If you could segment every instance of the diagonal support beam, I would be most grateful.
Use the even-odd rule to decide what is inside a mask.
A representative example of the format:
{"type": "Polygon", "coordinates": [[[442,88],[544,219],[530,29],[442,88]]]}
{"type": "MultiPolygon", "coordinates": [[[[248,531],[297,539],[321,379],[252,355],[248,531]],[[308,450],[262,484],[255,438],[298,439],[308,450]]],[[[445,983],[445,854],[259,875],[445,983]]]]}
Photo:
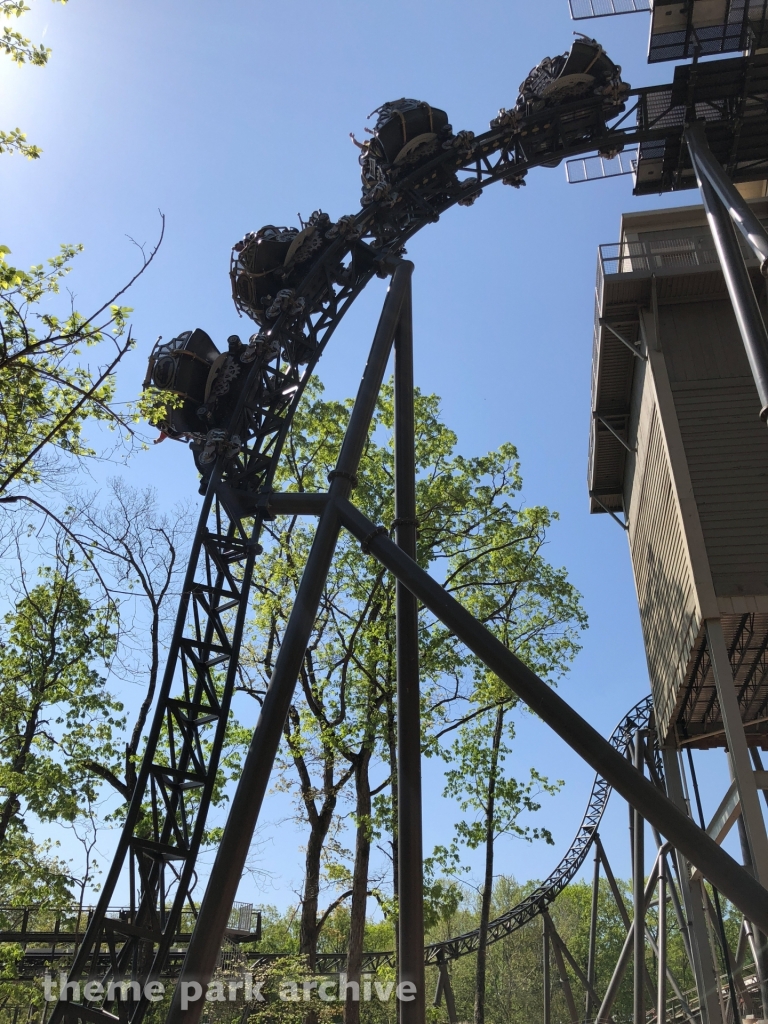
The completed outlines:
{"type": "MultiPolygon", "coordinates": [[[[619,988],[633,951],[635,927],[636,922],[633,920],[630,924],[619,956],[596,1017],[596,1021],[604,1023],[610,1020],[609,1015],[618,994],[619,988]]],[[[642,916],[643,920],[656,884],[659,860],[657,858],[645,887],[642,916]]]]}
{"type": "Polygon", "coordinates": [[[610,424],[604,416],[599,411],[593,411],[593,417],[596,421],[600,422],[629,453],[636,453],[637,449],[630,446],[610,424]]]}
{"type": "Polygon", "coordinates": [[[340,499],[336,504],[342,524],[361,541],[366,541],[368,550],[390,571],[478,657],[626,800],[688,859],[701,869],[706,878],[762,930],[768,928],[768,891],[646,779],[569,705],[464,608],[437,582],[406,555],[348,500],[340,499]]]}
{"type": "Polygon", "coordinates": [[[542,958],[542,976],[543,998],[543,1024],[551,1024],[551,995],[550,972],[550,938],[548,928],[545,920],[542,920],[542,937],[543,941],[542,958]]]}
{"type": "Polygon", "coordinates": [[[611,867],[599,836],[596,841],[599,855],[601,861],[613,896],[626,931],[631,927],[631,920],[627,912],[624,901],[617,884],[611,867]]]}
{"type": "Polygon", "coordinates": [[[607,330],[631,352],[636,357],[643,361],[647,361],[647,356],[634,344],[626,338],[604,317],[600,317],[598,321],[600,326],[604,327],[607,330]]]}
{"type": "Polygon", "coordinates": [[[738,788],[734,780],[726,793],[707,827],[708,833],[720,846],[738,817],[741,809],[738,788]]]}
{"type": "Polygon", "coordinates": [[[457,1024],[458,1020],[454,997],[448,965],[445,959],[442,956],[438,961],[438,978],[432,1006],[439,1007],[443,998],[445,999],[446,1009],[448,1016],[449,1024],[457,1024]]]}
{"type": "MultiPolygon", "coordinates": [[[[587,980],[590,988],[594,987],[596,976],[596,948],[601,858],[601,848],[599,836],[595,831],[593,879],[590,912],[590,924],[588,946],[587,980]]],[[[591,1016],[592,998],[589,987],[585,1000],[585,1016],[588,1020],[591,1016]]],[[[595,1001],[596,1008],[600,1001],[595,1001]]]]}
{"type": "MultiPolygon", "coordinates": [[[[717,1024],[722,1020],[719,1004],[719,983],[711,956],[703,904],[703,881],[700,877],[690,878],[688,861],[676,850],[677,877],[683,902],[689,959],[694,972],[702,1024],[717,1024]]],[[[667,793],[684,814],[688,806],[685,795],[678,753],[674,748],[664,747],[662,753],[667,793]]]]}
{"type": "Polygon", "coordinates": [[[558,932],[549,914],[548,910],[545,909],[542,913],[550,932],[550,935],[555,949],[560,951],[576,975],[589,998],[599,1005],[600,1000],[592,983],[580,967],[568,949],[566,944],[558,932]]]}
{"type": "Polygon", "coordinates": [[[544,918],[544,926],[552,940],[552,949],[557,967],[562,989],[571,1019],[571,1024],[579,1024],[580,1019],[569,978],[566,970],[561,947],[557,940],[559,936],[552,932],[552,923],[547,914],[544,918]]]}
{"type": "Polygon", "coordinates": [[[629,525],[627,521],[623,521],[600,500],[600,496],[594,491],[590,490],[589,495],[592,498],[600,505],[602,509],[610,515],[618,524],[622,529],[626,531],[629,529],[629,525]]]}
{"type": "Polygon", "coordinates": [[[761,810],[756,782],[751,763],[735,687],[728,649],[723,635],[722,622],[718,619],[705,619],[707,641],[728,747],[728,755],[740,805],[749,853],[756,876],[764,884],[768,884],[768,838],[761,810]]]}

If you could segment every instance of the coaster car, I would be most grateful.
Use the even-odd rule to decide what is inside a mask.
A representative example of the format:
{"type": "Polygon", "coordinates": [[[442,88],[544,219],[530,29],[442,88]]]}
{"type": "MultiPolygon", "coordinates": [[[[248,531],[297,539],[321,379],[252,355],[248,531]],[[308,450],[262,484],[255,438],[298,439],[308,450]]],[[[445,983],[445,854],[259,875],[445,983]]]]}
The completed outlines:
{"type": "Polygon", "coordinates": [[[613,63],[596,40],[583,36],[574,42],[569,53],[543,59],[529,74],[523,82],[514,108],[501,110],[490,127],[513,127],[529,159],[541,161],[545,166],[556,166],[560,161],[563,149],[576,144],[598,140],[606,134],[606,121],[622,113],[630,86],[621,80],[621,67],[613,63]],[[551,154],[553,159],[541,160],[551,154]]]}
{"type": "Polygon", "coordinates": [[[446,112],[421,101],[405,98],[383,104],[374,112],[378,117],[370,138],[361,144],[351,136],[361,151],[359,157],[362,173],[364,202],[385,198],[394,182],[433,157],[443,148],[451,145],[454,137],[446,112]]]}
{"type": "Polygon", "coordinates": [[[596,40],[583,36],[573,43],[570,52],[552,58],[546,57],[532,70],[521,85],[515,109],[520,117],[528,116],[546,108],[589,96],[603,96],[604,102],[603,116],[607,118],[619,113],[630,87],[621,81],[621,68],[612,62],[600,44],[596,40]]]}
{"type": "Polygon", "coordinates": [[[144,387],[153,386],[159,390],[179,397],[182,401],[175,407],[167,406],[162,420],[156,424],[165,436],[179,440],[198,438],[212,428],[225,422],[245,373],[239,358],[243,346],[239,338],[233,335],[228,340],[228,352],[221,353],[206,332],[200,329],[184,332],[165,344],[159,339],[150,356],[144,387]]]}
{"type": "Polygon", "coordinates": [[[285,311],[294,316],[303,310],[303,300],[294,300],[293,287],[299,283],[307,262],[328,243],[327,233],[331,225],[329,215],[317,210],[301,228],[277,227],[270,224],[248,234],[233,247],[230,275],[236,307],[264,327],[285,311]]]}

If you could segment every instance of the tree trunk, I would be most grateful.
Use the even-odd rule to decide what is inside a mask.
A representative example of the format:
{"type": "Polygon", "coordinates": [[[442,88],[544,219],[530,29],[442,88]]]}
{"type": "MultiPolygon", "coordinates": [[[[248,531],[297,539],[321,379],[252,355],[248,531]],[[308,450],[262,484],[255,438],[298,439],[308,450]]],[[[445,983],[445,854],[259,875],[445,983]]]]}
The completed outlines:
{"type": "MultiPolygon", "coordinates": [[[[30,708],[19,748],[16,752],[10,766],[13,773],[22,774],[25,768],[27,759],[37,733],[41,706],[40,701],[30,708]]],[[[9,792],[0,812],[0,844],[5,841],[9,827],[15,815],[17,815],[21,807],[18,793],[9,792]]]]}
{"type": "Polygon", "coordinates": [[[125,782],[129,795],[132,796],[137,780],[137,770],[135,761],[148,715],[153,703],[157,682],[160,664],[160,606],[158,601],[148,595],[152,609],[152,622],[150,630],[150,648],[151,652],[148,687],[133,729],[130,740],[126,747],[125,774],[125,782]]]}
{"type": "MultiPolygon", "coordinates": [[[[371,799],[369,773],[370,751],[363,748],[358,756],[355,768],[356,800],[356,817],[357,821],[354,872],[353,876],[347,968],[347,981],[357,983],[360,997],[362,958],[367,905],[368,877],[371,842],[371,799]]],[[[353,997],[354,990],[347,988],[344,1016],[344,1024],[360,1024],[360,1000],[353,997]]]]}
{"type": "Polygon", "coordinates": [[[0,811],[0,844],[5,841],[8,829],[13,818],[17,814],[21,807],[18,795],[14,793],[10,793],[2,806],[2,811],[0,811]]]}
{"type": "MultiPolygon", "coordinates": [[[[323,788],[320,794],[313,784],[305,758],[293,747],[293,760],[299,776],[301,793],[310,830],[305,855],[305,872],[300,925],[300,952],[308,957],[310,969],[315,970],[319,930],[318,921],[318,907],[321,871],[321,861],[323,849],[336,807],[339,788],[346,782],[348,774],[335,781],[333,753],[326,751],[323,768],[323,788]],[[323,797],[318,811],[316,799],[319,794],[323,797]]],[[[291,749],[292,731],[298,732],[298,717],[295,708],[291,708],[285,734],[291,749]]]]}
{"type": "Polygon", "coordinates": [[[310,970],[315,971],[318,931],[317,925],[322,851],[327,828],[321,830],[316,819],[311,828],[306,847],[305,862],[305,878],[301,912],[299,946],[300,953],[307,955],[310,970]]]}
{"type": "Polygon", "coordinates": [[[495,794],[498,765],[498,758],[502,735],[504,712],[504,708],[500,707],[497,712],[493,742],[486,811],[485,867],[484,882],[481,903],[476,971],[476,985],[474,1015],[474,1024],[484,1024],[487,958],[487,936],[490,917],[493,887],[495,794]]]}

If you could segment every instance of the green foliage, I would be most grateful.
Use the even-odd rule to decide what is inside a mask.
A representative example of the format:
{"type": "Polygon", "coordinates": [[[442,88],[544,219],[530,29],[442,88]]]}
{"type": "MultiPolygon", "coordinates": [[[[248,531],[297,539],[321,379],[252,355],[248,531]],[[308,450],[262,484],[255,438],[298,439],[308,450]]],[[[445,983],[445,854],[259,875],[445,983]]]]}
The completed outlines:
{"type": "Polygon", "coordinates": [[[294,953],[298,951],[298,922],[294,912],[282,913],[275,907],[270,904],[262,908],[262,938],[259,943],[248,947],[251,950],[266,953],[294,953]]]}
{"type": "Polygon", "coordinates": [[[17,152],[29,159],[38,159],[42,151],[38,146],[28,143],[26,134],[18,127],[7,132],[0,130],[0,154],[17,152]]]}
{"type": "MultiPolygon", "coordinates": [[[[536,918],[521,929],[488,947],[488,982],[486,988],[486,1020],[491,1024],[522,1024],[541,1019],[543,1003],[542,970],[543,948],[541,918],[536,918]]],[[[592,885],[585,880],[570,883],[549,908],[556,929],[584,974],[588,961],[592,885]]],[[[623,920],[606,878],[601,878],[598,894],[595,971],[597,993],[603,995],[611,977],[626,935],[623,920]]],[[[679,928],[670,906],[668,914],[668,964],[682,991],[692,999],[695,982],[679,928]]],[[[452,962],[450,967],[459,1020],[471,1020],[475,991],[475,957],[469,956],[452,962]]],[[[519,884],[513,878],[502,876],[495,882],[491,916],[497,916],[518,903],[536,887],[536,881],[519,884]]],[[[477,925],[479,901],[467,900],[454,918],[439,925],[428,937],[433,941],[469,930],[477,925]]],[[[632,1019],[633,969],[630,959],[611,1014],[613,1021],[630,1024],[632,1019]]],[[[553,954],[551,972],[552,1024],[567,1024],[570,1018],[553,954]]],[[[726,929],[731,948],[735,950],[741,918],[726,906],[726,929]]],[[[584,991],[571,965],[565,965],[577,1006],[584,1008],[584,991]]],[[[618,879],[617,884],[631,920],[631,882],[618,879]]],[[[646,961],[649,974],[654,983],[657,976],[656,963],[651,948],[646,946],[646,961]]],[[[657,934],[653,908],[648,916],[650,932],[657,934]]],[[[448,1022],[443,1006],[440,1021],[448,1022]]],[[[673,993],[669,990],[670,1006],[674,1003],[673,993]]],[[[646,998],[650,1008],[651,996],[647,993],[646,998]]],[[[590,1020],[597,1012],[593,1006],[590,1020]]]]}
{"type": "MultiPolygon", "coordinates": [[[[542,1019],[543,1005],[542,968],[543,947],[541,919],[537,917],[520,929],[487,947],[486,1020],[491,1024],[525,1024],[542,1019]]],[[[570,883],[549,909],[554,925],[581,969],[587,971],[592,886],[589,882],[579,881],[570,883]]],[[[606,879],[602,878],[598,894],[596,961],[596,985],[599,995],[605,991],[626,935],[623,920],[606,879]]],[[[480,915],[480,897],[468,896],[447,916],[428,929],[427,942],[435,942],[476,929],[480,915]]],[[[460,1022],[473,1019],[476,955],[467,955],[448,964],[460,1022]]],[[[264,940],[255,948],[261,953],[295,948],[297,932],[294,914],[280,914],[271,907],[264,916],[264,940]]],[[[674,914],[668,914],[668,955],[670,968],[684,992],[690,992],[695,984],[674,914]]],[[[514,907],[539,884],[533,880],[522,884],[508,876],[499,877],[494,886],[491,910],[494,917],[514,907]]],[[[391,924],[368,919],[365,931],[365,949],[387,951],[395,948],[391,924]]],[[[627,1024],[632,1020],[633,971],[630,961],[611,1015],[613,1020],[627,1024]]],[[[568,1024],[570,1018],[553,955],[551,973],[552,1024],[568,1024]]],[[[372,1002],[360,1005],[363,1024],[379,1024],[393,1008],[372,1002]]],[[[335,942],[324,947],[330,951],[345,949],[348,913],[339,917],[335,942]]],[[[741,918],[726,907],[726,928],[731,946],[735,948],[741,918]]],[[[584,1007],[583,988],[570,966],[566,969],[578,1007],[584,1007]]],[[[619,879],[617,883],[631,918],[631,883],[619,879]]],[[[448,1024],[445,1002],[430,1011],[434,1024],[448,1024]]],[[[650,947],[647,951],[647,967],[652,980],[656,978],[656,964],[650,947]]],[[[427,990],[432,992],[437,980],[436,968],[427,968],[427,990]]],[[[651,931],[656,934],[652,911],[648,918],[651,931]]],[[[382,979],[386,974],[386,968],[370,977],[382,979]]]]}
{"type": "MultiPolygon", "coordinates": [[[[166,632],[165,623],[183,561],[177,561],[177,547],[185,542],[189,520],[184,506],[162,514],[152,489],[136,491],[117,480],[109,483],[110,500],[103,502],[98,494],[79,495],[63,516],[73,525],[65,537],[42,534],[47,557],[55,553],[57,561],[28,586],[23,552],[20,557],[17,598],[0,631],[0,930],[20,930],[21,915],[8,913],[8,906],[36,906],[29,925],[32,930],[52,931],[55,907],[69,909],[61,930],[73,928],[72,910],[98,891],[99,814],[121,823],[125,808],[114,803],[115,792],[126,800],[132,793],[145,723],[153,700],[166,632]],[[36,842],[50,820],[65,828],[83,851],[75,866],[60,859],[55,844],[36,842]],[[118,679],[121,698],[130,701],[131,730],[127,731],[122,701],[113,694],[118,679]],[[76,542],[89,558],[80,566],[71,555],[76,542]],[[96,588],[93,570],[97,560],[101,574],[96,588]]],[[[20,948],[5,946],[0,951],[0,978],[14,978],[20,948]]],[[[0,1007],[6,993],[0,986],[0,1007]]]]}
{"type": "Polygon", "coordinates": [[[35,842],[22,823],[17,820],[11,822],[0,850],[0,906],[11,907],[45,906],[55,908],[70,906],[72,902],[72,883],[69,866],[58,857],[56,845],[49,840],[41,843],[35,842]]]}
{"type": "Polygon", "coordinates": [[[248,1014],[243,1019],[251,1024],[304,1024],[309,1020],[322,1024],[330,1024],[339,1017],[339,1005],[320,998],[317,986],[330,980],[309,970],[305,958],[297,955],[287,955],[266,964],[256,966],[253,972],[254,984],[261,983],[261,993],[263,1001],[252,1003],[248,1014]]]}
{"type": "MultiPolygon", "coordinates": [[[[63,245],[58,255],[26,272],[8,263],[9,248],[0,244],[0,495],[18,483],[39,483],[52,468],[58,456],[81,458],[97,454],[85,436],[85,423],[94,419],[120,431],[123,443],[134,437],[133,423],[141,413],[129,406],[125,413],[115,405],[115,369],[122,358],[134,345],[128,326],[129,308],[114,301],[124,290],[87,317],[71,308],[60,314],[56,308],[56,297],[82,245],[63,245]],[[95,370],[79,361],[84,351],[99,346],[99,353],[107,352],[104,364],[95,370]]],[[[140,270],[141,274],[154,256],[155,249],[140,270]]]]}
{"type": "Polygon", "coordinates": [[[122,706],[106,692],[102,675],[93,666],[94,661],[106,662],[114,651],[114,637],[107,617],[93,607],[72,578],[57,571],[42,570],[43,582],[29,591],[5,617],[6,628],[0,659],[3,687],[0,693],[0,786],[19,795],[26,807],[43,820],[72,820],[81,805],[76,794],[81,786],[93,798],[91,776],[77,767],[92,756],[93,750],[109,741],[112,728],[122,724],[122,706]],[[63,755],[67,760],[67,768],[60,762],[63,755]]]}
{"type": "MultiPolygon", "coordinates": [[[[48,260],[48,269],[39,264],[27,272],[8,266],[3,256],[0,290],[0,453],[0,492],[5,491],[11,482],[39,482],[40,476],[39,457],[48,444],[78,457],[96,454],[83,438],[83,424],[89,415],[112,420],[108,405],[114,396],[114,377],[109,374],[96,380],[87,368],[70,365],[70,357],[79,355],[82,346],[92,346],[104,340],[104,334],[74,310],[62,320],[47,308],[38,312],[37,305],[59,292],[61,281],[69,273],[71,260],[82,250],[82,246],[62,246],[60,255],[48,260]]],[[[114,306],[110,313],[110,322],[117,337],[123,335],[129,309],[114,306]]],[[[3,246],[0,252],[9,253],[3,246]]]]}
{"type": "MultiPolygon", "coordinates": [[[[0,50],[15,63],[20,66],[28,63],[37,66],[47,65],[51,50],[41,44],[37,46],[19,32],[12,30],[10,26],[5,25],[0,39],[0,50]]],[[[18,152],[30,159],[38,159],[42,151],[38,147],[27,143],[25,134],[18,127],[8,132],[0,131],[0,153],[18,152]]],[[[0,0],[0,14],[7,19],[18,18],[31,9],[21,0],[0,0]]],[[[54,0],[54,2],[66,3],[68,0],[54,0]]]]}
{"type": "MultiPolygon", "coordinates": [[[[86,428],[90,421],[100,421],[118,433],[117,445],[129,451],[136,438],[134,426],[143,410],[115,403],[115,369],[133,344],[128,326],[130,308],[117,301],[154,258],[155,247],[131,281],[88,317],[74,309],[70,298],[59,298],[61,286],[82,246],[66,245],[46,263],[23,270],[9,263],[10,248],[0,244],[0,502],[32,504],[80,547],[107,596],[108,613],[97,612],[74,580],[71,559],[43,573],[42,584],[25,593],[6,618],[6,640],[0,652],[0,791],[0,899],[18,898],[38,902],[71,894],[73,882],[47,846],[35,845],[27,829],[27,817],[74,823],[86,812],[89,823],[99,782],[105,779],[122,788],[113,770],[123,754],[116,740],[124,725],[121,706],[108,692],[96,664],[105,666],[114,653],[118,606],[109,593],[90,544],[79,541],[64,521],[33,496],[17,493],[21,484],[50,484],[63,462],[110,454],[96,450],[86,428]]],[[[0,36],[0,50],[18,65],[45,66],[51,52],[6,24],[0,36]]],[[[18,152],[34,160],[41,152],[19,128],[0,132],[0,153],[18,152]]],[[[0,15],[10,22],[31,9],[21,0],[0,0],[0,15]]],[[[124,790],[129,789],[136,743],[129,750],[124,790]]],[[[61,514],[71,522],[72,508],[61,514]]],[[[79,838],[90,848],[95,840],[79,838]]]]}
{"type": "MultiPolygon", "coordinates": [[[[43,66],[47,63],[51,50],[41,45],[35,46],[31,41],[6,25],[3,29],[3,34],[0,38],[0,51],[4,52],[19,66],[28,63],[38,66],[43,66]]],[[[15,16],[17,18],[31,9],[21,0],[0,0],[0,13],[8,19],[15,16]]],[[[66,0],[58,1],[66,4],[66,0]]]]}
{"type": "Polygon", "coordinates": [[[0,770],[0,889],[6,889],[10,903],[41,896],[44,889],[63,897],[69,883],[48,848],[34,845],[28,829],[30,815],[41,821],[73,821],[86,812],[96,796],[98,781],[94,771],[94,756],[110,759],[117,755],[117,735],[123,727],[122,705],[106,688],[105,679],[97,666],[105,666],[114,653],[115,639],[109,615],[93,606],[78,586],[71,561],[55,569],[41,569],[41,583],[27,590],[5,617],[0,652],[0,770]]]}
{"type": "MultiPolygon", "coordinates": [[[[472,850],[485,844],[489,827],[495,840],[503,835],[510,835],[530,841],[542,839],[552,846],[553,840],[548,829],[519,823],[521,813],[539,811],[541,806],[535,797],[540,793],[556,794],[563,782],[551,783],[534,769],[530,770],[529,781],[522,783],[511,777],[504,777],[501,766],[511,747],[503,739],[498,754],[498,763],[494,761],[488,714],[461,727],[458,737],[445,752],[447,763],[452,766],[445,773],[446,783],[444,795],[455,799],[462,811],[469,812],[471,816],[457,823],[456,830],[459,840],[472,850]],[[493,809],[489,809],[489,793],[492,782],[494,787],[493,809]]],[[[510,727],[507,733],[514,735],[514,730],[510,727]]]]}
{"type": "MultiPolygon", "coordinates": [[[[434,876],[435,866],[440,862],[439,853],[425,860],[424,869],[424,923],[427,930],[436,927],[440,921],[449,919],[454,916],[462,900],[462,890],[460,885],[451,878],[439,877],[434,876]]],[[[438,848],[438,852],[442,852],[442,848],[438,848]]]]}
{"type": "Polygon", "coordinates": [[[152,385],[145,385],[140,396],[134,404],[135,411],[133,417],[134,421],[143,420],[157,427],[169,418],[170,411],[175,408],[182,408],[186,396],[158,389],[152,385]]]}

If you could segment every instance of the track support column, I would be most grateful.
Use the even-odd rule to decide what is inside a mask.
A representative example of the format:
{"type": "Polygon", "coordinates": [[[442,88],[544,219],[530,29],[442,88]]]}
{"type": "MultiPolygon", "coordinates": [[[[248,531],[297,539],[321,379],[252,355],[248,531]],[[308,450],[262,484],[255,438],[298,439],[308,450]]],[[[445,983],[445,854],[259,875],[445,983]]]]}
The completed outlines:
{"type": "MultiPolygon", "coordinates": [[[[599,838],[597,836],[594,845],[594,859],[593,876],[588,953],[587,977],[589,985],[594,988],[596,979],[596,947],[599,889],[601,860],[599,838]]],[[[585,1016],[588,1021],[591,1017],[592,1001],[591,993],[588,989],[585,998],[585,1016]]]]}
{"type": "Polygon", "coordinates": [[[439,1006],[442,999],[444,997],[449,1024],[458,1024],[458,1019],[456,1010],[454,994],[452,988],[448,964],[443,955],[439,955],[437,964],[438,968],[438,979],[435,996],[433,1003],[435,1007],[439,1006]]]}
{"type": "Polygon", "coordinates": [[[696,172],[706,177],[712,186],[735,226],[741,233],[759,261],[762,275],[768,277],[768,233],[747,202],[724,171],[712,152],[707,142],[703,124],[699,122],[686,127],[685,136],[696,172]]]}
{"type": "Polygon", "coordinates": [[[579,1024],[579,1015],[566,967],[562,951],[555,935],[551,934],[552,926],[551,921],[545,912],[544,917],[548,937],[551,935],[552,940],[552,946],[561,986],[571,1020],[571,1024],[579,1024]]]}
{"type": "MultiPolygon", "coordinates": [[[[644,867],[645,862],[644,847],[644,835],[645,823],[639,811],[635,807],[631,812],[633,816],[633,847],[632,851],[634,923],[633,938],[634,970],[633,979],[633,1012],[634,1024],[645,1024],[645,995],[644,991],[645,973],[645,921],[646,909],[644,867]]],[[[641,730],[635,732],[634,755],[634,766],[642,774],[644,770],[644,736],[641,730]]]]}
{"type": "MultiPolygon", "coordinates": [[[[703,1024],[720,1024],[722,1018],[717,994],[718,983],[710,951],[703,901],[703,879],[691,880],[689,862],[681,853],[675,851],[678,868],[677,876],[680,884],[688,934],[688,942],[703,1024]]],[[[678,755],[674,749],[667,747],[662,749],[665,779],[668,795],[681,811],[688,813],[678,755]]]]}
{"type": "Polygon", "coordinates": [[[659,860],[658,895],[657,982],[657,1024],[664,1024],[666,1017],[666,987],[667,955],[667,932],[666,909],[667,893],[666,889],[667,875],[666,858],[662,856],[659,860]]]}
{"type": "MultiPolygon", "coordinates": [[[[397,795],[399,904],[398,909],[398,982],[409,985],[414,998],[400,1002],[400,1024],[425,1024],[423,878],[419,649],[417,599],[401,582],[396,581],[397,750],[397,795]]],[[[395,340],[394,406],[395,466],[395,512],[396,544],[411,558],[416,559],[416,488],[412,313],[411,285],[409,281],[403,299],[395,340]]]]}

